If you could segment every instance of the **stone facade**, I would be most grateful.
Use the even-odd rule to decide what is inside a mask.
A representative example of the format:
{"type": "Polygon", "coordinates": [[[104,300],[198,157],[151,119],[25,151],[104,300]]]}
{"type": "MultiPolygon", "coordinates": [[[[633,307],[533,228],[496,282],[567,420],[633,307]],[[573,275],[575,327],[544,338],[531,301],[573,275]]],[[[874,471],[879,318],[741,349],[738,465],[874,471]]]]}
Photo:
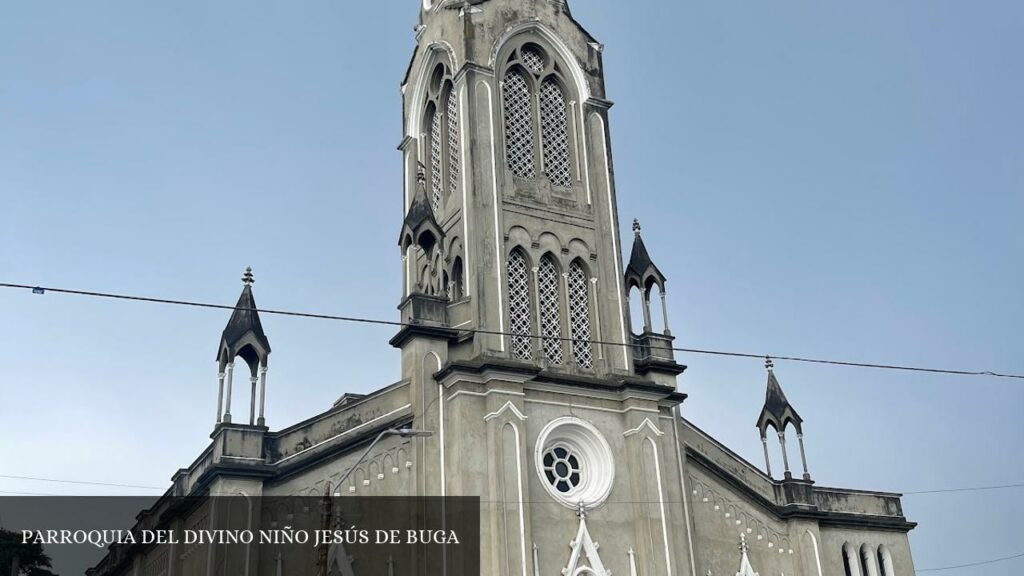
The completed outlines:
{"type": "MultiPolygon", "coordinates": [[[[276,432],[265,426],[263,398],[270,347],[256,313],[234,314],[220,346],[220,396],[231,396],[234,359],[240,356],[251,368],[250,424],[226,418],[219,402],[211,445],[189,466],[177,472],[167,496],[199,495],[468,495],[481,497],[482,574],[506,576],[537,576],[545,574],[703,575],[712,574],[911,576],[914,571],[899,494],[817,487],[808,472],[795,479],[786,460],[779,480],[748,463],[683,418],[677,379],[686,369],[674,360],[663,276],[643,244],[638,224],[629,261],[623,262],[600,43],[577,24],[564,0],[423,0],[415,52],[403,83],[405,206],[399,242],[405,278],[399,310],[404,325],[390,342],[401,351],[402,380],[367,395],[346,395],[326,411],[276,432]],[[430,437],[383,436],[356,467],[372,438],[400,427],[432,431],[430,437]],[[642,299],[643,318],[630,318],[630,297],[642,299]]],[[[197,560],[181,550],[153,549],[106,557],[93,574],[132,574],[153,565],[155,574],[242,574],[241,564],[197,560]]],[[[760,431],[796,429],[802,458],[802,424],[771,372],[760,431]]],[[[257,547],[246,561],[244,574],[282,574],[281,563],[257,547]]],[[[172,522],[184,527],[205,521],[201,509],[172,522]]],[[[254,309],[250,275],[242,297],[254,309]]]]}

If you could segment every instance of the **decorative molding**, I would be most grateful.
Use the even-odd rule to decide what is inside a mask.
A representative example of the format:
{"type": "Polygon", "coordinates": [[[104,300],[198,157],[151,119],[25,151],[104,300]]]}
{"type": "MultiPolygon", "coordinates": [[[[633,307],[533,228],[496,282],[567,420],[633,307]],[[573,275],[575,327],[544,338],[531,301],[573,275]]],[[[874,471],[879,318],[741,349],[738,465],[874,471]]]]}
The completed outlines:
{"type": "Polygon", "coordinates": [[[627,431],[623,433],[623,437],[630,437],[642,431],[646,427],[657,436],[660,437],[665,434],[653,424],[649,418],[645,418],[636,428],[627,431]]]}
{"type": "Polygon", "coordinates": [[[506,411],[510,411],[521,421],[525,421],[528,417],[524,415],[509,399],[501,408],[494,412],[487,414],[484,418],[485,422],[489,421],[498,417],[506,411]]]}
{"type": "Polygon", "coordinates": [[[576,576],[580,574],[594,574],[598,576],[611,576],[610,572],[605,569],[598,552],[599,544],[593,540],[586,525],[586,512],[579,510],[580,524],[575,538],[570,541],[571,552],[566,567],[561,570],[562,576],[576,576]],[[586,559],[587,569],[581,569],[580,564],[583,555],[586,559]]]}
{"type": "Polygon", "coordinates": [[[744,501],[737,499],[729,499],[718,492],[707,482],[699,481],[691,473],[688,477],[688,483],[691,488],[690,499],[697,505],[703,504],[713,512],[721,516],[722,520],[745,536],[750,535],[755,537],[754,542],[759,543],[772,551],[778,550],[780,554],[785,553],[794,554],[789,537],[780,532],[769,527],[767,523],[756,518],[754,514],[747,510],[744,501]]]}

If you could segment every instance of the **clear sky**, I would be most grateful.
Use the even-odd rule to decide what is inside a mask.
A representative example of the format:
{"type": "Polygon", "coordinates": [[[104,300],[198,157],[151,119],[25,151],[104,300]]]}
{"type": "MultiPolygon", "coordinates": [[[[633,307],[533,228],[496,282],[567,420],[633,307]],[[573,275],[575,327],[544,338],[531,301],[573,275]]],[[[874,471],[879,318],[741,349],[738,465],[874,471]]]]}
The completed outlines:
{"type": "MultiPolygon", "coordinates": [[[[1024,5],[1017,0],[648,1],[574,0],[573,13],[606,47],[605,60],[621,221],[640,217],[652,256],[667,276],[671,323],[679,346],[1023,373],[1024,254],[1024,5]]],[[[264,307],[397,319],[401,271],[396,239],[401,215],[399,84],[413,48],[417,0],[263,2],[179,0],[175,2],[9,0],[0,7],[0,280],[234,304],[245,265],[254,266],[256,301],[264,307]]],[[[162,486],[205,447],[216,412],[216,345],[228,313],[0,289],[0,474],[162,486]]],[[[775,373],[804,418],[810,471],[822,485],[904,491],[1024,482],[1024,382],[838,368],[778,362],[775,373]]],[[[386,344],[392,329],[264,316],[273,349],[268,394],[268,423],[279,428],[322,410],[344,392],[367,392],[398,379],[399,355],[386,344]]],[[[1023,553],[1024,489],[998,491],[906,496],[905,513],[921,525],[910,535],[918,569],[1023,553]]],[[[681,381],[686,416],[756,464],[762,460],[754,423],[763,399],[765,375],[761,362],[689,355],[681,381]]],[[[0,491],[99,494],[125,490],[0,479],[0,491]]],[[[1019,560],[960,572],[992,576],[1024,568],[1019,560]]]]}

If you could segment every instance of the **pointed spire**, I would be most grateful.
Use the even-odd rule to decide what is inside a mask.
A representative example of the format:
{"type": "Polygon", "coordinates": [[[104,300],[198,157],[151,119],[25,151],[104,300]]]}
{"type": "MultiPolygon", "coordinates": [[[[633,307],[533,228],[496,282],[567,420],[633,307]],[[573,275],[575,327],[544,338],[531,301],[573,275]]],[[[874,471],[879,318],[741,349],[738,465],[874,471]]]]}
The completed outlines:
{"type": "Polygon", "coordinates": [[[745,540],[745,536],[742,532],[740,535],[740,540],[739,549],[741,553],[740,566],[736,576],[760,576],[753,569],[748,556],[749,548],[745,540]]]}
{"type": "Polygon", "coordinates": [[[774,426],[778,431],[782,431],[791,422],[797,430],[798,434],[802,434],[802,419],[789,402],[773,370],[774,364],[771,358],[766,356],[765,365],[768,374],[764,404],[756,426],[761,431],[762,438],[766,436],[766,431],[769,424],[774,426]]]}
{"type": "Polygon", "coordinates": [[[271,347],[263,329],[255,301],[252,288],[254,277],[251,267],[247,267],[242,278],[243,288],[234,310],[222,334],[220,346],[218,350],[218,360],[225,364],[232,362],[235,357],[241,355],[251,367],[261,362],[265,365],[267,357],[271,351],[271,347]]]}
{"type": "Polygon", "coordinates": [[[625,272],[627,291],[633,286],[636,286],[645,291],[651,282],[656,283],[663,292],[666,279],[653,262],[646,248],[641,235],[641,226],[638,220],[634,218],[632,226],[634,238],[630,259],[625,272]]]}
{"type": "MultiPolygon", "coordinates": [[[[418,163],[416,179],[416,189],[405,217],[399,241],[399,245],[405,250],[409,244],[420,244],[421,233],[426,230],[431,232],[431,236],[435,242],[440,240],[443,235],[442,229],[436,219],[433,208],[426,191],[426,184],[425,167],[422,163],[418,163]]],[[[424,245],[425,249],[430,247],[424,245]]]]}

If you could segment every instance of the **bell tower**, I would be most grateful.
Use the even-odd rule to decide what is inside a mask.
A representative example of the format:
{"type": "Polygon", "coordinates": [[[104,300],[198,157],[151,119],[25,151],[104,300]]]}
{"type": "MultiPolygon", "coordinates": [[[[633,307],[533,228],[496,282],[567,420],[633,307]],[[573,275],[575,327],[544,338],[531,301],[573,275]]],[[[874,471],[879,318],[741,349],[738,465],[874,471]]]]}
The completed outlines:
{"type": "MultiPolygon", "coordinates": [[[[672,386],[679,369],[665,378],[653,376],[646,365],[638,374],[635,362],[644,350],[631,334],[608,122],[610,103],[605,96],[601,45],[575,21],[565,0],[421,0],[414,55],[402,85],[404,134],[401,144],[405,177],[403,237],[400,241],[404,272],[403,301],[446,300],[443,317],[418,318],[403,313],[403,319],[422,320],[462,332],[447,351],[452,359],[495,358],[534,365],[549,371],[595,378],[641,376],[672,386]],[[410,236],[408,222],[426,223],[428,210],[434,229],[420,236],[410,236]]],[[[676,366],[672,357],[658,359],[676,366]]]]}

